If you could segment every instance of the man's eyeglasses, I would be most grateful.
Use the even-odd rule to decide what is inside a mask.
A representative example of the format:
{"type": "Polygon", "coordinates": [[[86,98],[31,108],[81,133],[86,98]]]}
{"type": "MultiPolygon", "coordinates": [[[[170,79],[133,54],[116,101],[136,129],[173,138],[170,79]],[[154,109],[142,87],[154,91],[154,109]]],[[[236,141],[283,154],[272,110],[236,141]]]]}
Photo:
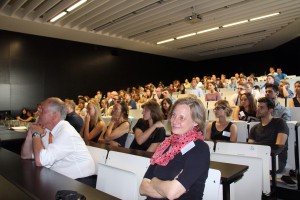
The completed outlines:
{"type": "Polygon", "coordinates": [[[224,110],[226,108],[223,106],[218,106],[213,109],[214,111],[222,109],[224,110]]]}
{"type": "Polygon", "coordinates": [[[246,90],[243,88],[237,88],[237,90],[246,90]]]}

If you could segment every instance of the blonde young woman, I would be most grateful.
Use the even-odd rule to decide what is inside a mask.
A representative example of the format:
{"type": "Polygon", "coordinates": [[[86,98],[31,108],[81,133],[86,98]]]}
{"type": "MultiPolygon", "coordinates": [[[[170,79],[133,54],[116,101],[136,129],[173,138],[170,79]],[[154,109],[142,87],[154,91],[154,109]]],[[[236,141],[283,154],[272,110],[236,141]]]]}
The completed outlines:
{"type": "Polygon", "coordinates": [[[229,117],[230,117],[233,111],[228,102],[228,101],[224,100],[220,100],[215,103],[215,105],[214,112],[217,119],[216,121],[212,122],[209,123],[206,129],[206,135],[205,139],[208,140],[221,140],[225,141],[236,142],[237,140],[237,129],[236,125],[231,122],[228,118],[229,117]]]}
{"type": "Polygon", "coordinates": [[[85,118],[83,127],[80,132],[81,137],[83,137],[85,142],[90,141],[97,142],[99,137],[101,133],[105,132],[106,128],[104,121],[102,120],[101,113],[100,109],[99,104],[96,100],[93,99],[89,101],[87,107],[87,114],[85,118]]]}

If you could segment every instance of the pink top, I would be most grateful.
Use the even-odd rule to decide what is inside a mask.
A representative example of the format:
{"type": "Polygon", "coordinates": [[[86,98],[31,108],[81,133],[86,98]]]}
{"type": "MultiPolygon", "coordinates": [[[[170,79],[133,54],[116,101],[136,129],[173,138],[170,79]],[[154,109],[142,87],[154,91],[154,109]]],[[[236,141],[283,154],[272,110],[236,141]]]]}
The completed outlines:
{"type": "Polygon", "coordinates": [[[220,93],[216,92],[218,93],[207,93],[205,96],[205,101],[217,101],[221,100],[221,98],[220,93]]]}

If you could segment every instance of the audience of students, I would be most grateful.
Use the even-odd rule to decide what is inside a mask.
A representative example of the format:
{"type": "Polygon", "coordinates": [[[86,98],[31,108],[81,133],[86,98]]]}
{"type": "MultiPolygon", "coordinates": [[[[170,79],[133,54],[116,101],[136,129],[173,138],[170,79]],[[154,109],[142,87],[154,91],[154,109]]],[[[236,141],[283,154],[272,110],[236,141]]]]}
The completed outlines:
{"type": "MultiPolygon", "coordinates": [[[[232,116],[234,121],[245,121],[247,122],[260,120],[260,124],[254,126],[249,135],[249,143],[274,144],[286,144],[288,133],[286,130],[286,123],[281,121],[289,121],[291,118],[290,110],[279,104],[277,97],[283,97],[290,98],[289,103],[289,107],[300,107],[300,81],[294,82],[295,96],[289,88],[289,82],[286,81],[286,75],[282,73],[280,68],[277,69],[278,74],[270,66],[270,73],[267,77],[266,83],[263,88],[265,91],[265,98],[259,98],[260,92],[254,89],[255,80],[252,75],[247,78],[242,74],[237,77],[232,77],[228,83],[225,75],[221,75],[221,80],[214,75],[205,78],[202,83],[199,77],[194,77],[190,84],[187,78],[183,85],[176,79],[170,87],[165,87],[162,83],[156,88],[151,82],[143,88],[143,86],[125,90],[107,92],[107,98],[102,98],[102,94],[99,90],[93,99],[89,99],[87,95],[79,97],[77,109],[73,100],[65,100],[65,106],[68,112],[66,119],[79,132],[84,141],[104,142],[113,146],[119,146],[124,147],[130,128],[130,123],[128,120],[128,109],[137,109],[136,98],[139,103],[143,103],[142,109],[143,118],[140,119],[132,129],[136,137],[129,148],[154,152],[163,145],[166,135],[163,120],[170,119],[172,128],[172,134],[169,138],[176,138],[191,132],[181,130],[188,124],[184,124],[183,128],[179,126],[179,122],[188,119],[199,132],[201,127],[204,128],[199,121],[198,116],[194,115],[195,109],[202,112],[202,108],[196,99],[204,95],[200,87],[207,86],[208,90],[205,95],[205,101],[217,101],[213,110],[217,120],[209,123],[206,129],[205,139],[210,140],[219,140],[233,142],[237,142],[237,126],[230,121],[232,111],[231,107],[235,107],[234,112],[232,116]],[[229,102],[225,100],[221,100],[221,96],[212,80],[218,81],[221,87],[237,89],[237,93],[232,96],[229,102]],[[192,95],[186,98],[176,100],[171,92],[177,92],[180,94],[184,94],[188,93],[192,95]],[[108,116],[111,115],[111,120],[106,126],[101,116],[108,116]],[[264,138],[266,131],[270,132],[272,136],[264,138]],[[281,79],[279,87],[275,84],[281,79]],[[80,114],[80,116],[75,113],[75,111],[80,114]],[[258,104],[255,100],[259,99],[258,104]],[[76,119],[70,119],[76,116],[76,119]]],[[[33,120],[32,113],[23,108],[21,113],[17,120],[26,122],[33,120]]],[[[286,162],[286,152],[280,155],[279,172],[284,169],[286,162]]],[[[144,180],[157,179],[160,177],[154,177],[148,173],[155,171],[156,163],[153,167],[145,176],[144,180]]],[[[177,187],[180,195],[184,195],[186,188],[177,187]]],[[[47,104],[60,103],[55,99],[49,99],[47,104]]],[[[32,130],[38,129],[40,132],[40,127],[36,126],[32,130]]],[[[154,154],[161,155],[167,154],[166,152],[154,154]]],[[[147,196],[152,196],[144,191],[147,196]]],[[[179,173],[178,177],[182,177],[179,173]]]]}

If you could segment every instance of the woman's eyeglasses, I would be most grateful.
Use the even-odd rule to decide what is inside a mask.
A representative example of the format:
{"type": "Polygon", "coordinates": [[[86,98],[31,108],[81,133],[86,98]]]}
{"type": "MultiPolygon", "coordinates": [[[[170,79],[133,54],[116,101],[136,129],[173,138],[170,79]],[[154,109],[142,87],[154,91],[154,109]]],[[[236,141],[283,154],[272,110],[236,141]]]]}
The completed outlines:
{"type": "Polygon", "coordinates": [[[218,106],[213,109],[214,111],[222,109],[224,110],[226,108],[223,106],[218,106]]]}

